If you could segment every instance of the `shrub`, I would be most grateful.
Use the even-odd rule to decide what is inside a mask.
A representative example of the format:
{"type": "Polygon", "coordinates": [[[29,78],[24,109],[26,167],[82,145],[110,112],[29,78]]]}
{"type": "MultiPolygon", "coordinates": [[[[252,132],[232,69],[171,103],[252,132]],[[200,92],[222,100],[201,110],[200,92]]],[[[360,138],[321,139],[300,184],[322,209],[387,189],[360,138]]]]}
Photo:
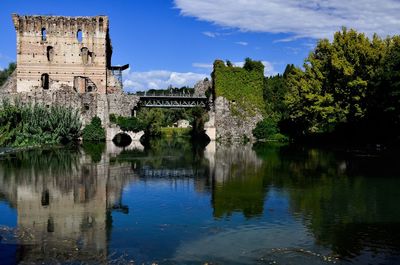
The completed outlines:
{"type": "Polygon", "coordinates": [[[90,124],[86,125],[86,126],[83,130],[83,140],[86,141],[95,141],[99,142],[101,141],[105,141],[105,130],[102,126],[101,124],[101,120],[99,117],[95,116],[96,117],[93,117],[90,124]]]}
{"type": "Polygon", "coordinates": [[[14,146],[18,147],[27,146],[33,146],[51,144],[65,143],[73,141],[79,138],[80,134],[81,124],[78,112],[69,108],[55,106],[48,108],[42,105],[22,105],[17,102],[13,105],[8,102],[4,102],[0,109],[0,146],[14,146]]]}
{"type": "Polygon", "coordinates": [[[258,139],[268,139],[272,136],[278,133],[277,123],[271,118],[265,118],[265,119],[257,123],[256,127],[253,130],[253,135],[258,139]]]}
{"type": "Polygon", "coordinates": [[[109,116],[110,122],[118,125],[121,129],[121,130],[126,131],[138,132],[144,130],[146,126],[145,126],[144,122],[139,119],[135,117],[129,117],[117,116],[114,114],[110,114],[109,116]]]}

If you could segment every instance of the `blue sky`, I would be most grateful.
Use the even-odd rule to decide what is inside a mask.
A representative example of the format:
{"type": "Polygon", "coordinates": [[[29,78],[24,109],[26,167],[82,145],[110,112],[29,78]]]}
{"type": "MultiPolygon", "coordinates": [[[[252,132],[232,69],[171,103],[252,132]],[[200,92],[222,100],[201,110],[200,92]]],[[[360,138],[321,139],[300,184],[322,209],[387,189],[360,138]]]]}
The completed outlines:
{"type": "Polygon", "coordinates": [[[382,36],[397,34],[400,30],[400,3],[396,0],[383,0],[379,1],[365,0],[310,0],[306,1],[294,0],[281,1],[277,0],[138,0],[79,0],[2,0],[0,4],[0,27],[2,31],[0,46],[0,68],[4,68],[10,62],[15,60],[15,33],[11,19],[11,13],[74,16],[108,15],[110,19],[110,32],[114,49],[112,62],[115,66],[129,63],[131,67],[124,75],[126,88],[131,91],[149,88],[164,88],[171,84],[175,86],[190,85],[210,74],[212,62],[216,59],[230,60],[238,65],[247,57],[263,61],[266,66],[266,75],[282,72],[288,62],[301,66],[304,59],[312,49],[318,38],[331,38],[332,34],[343,26],[356,29],[370,35],[375,32],[382,36]]]}

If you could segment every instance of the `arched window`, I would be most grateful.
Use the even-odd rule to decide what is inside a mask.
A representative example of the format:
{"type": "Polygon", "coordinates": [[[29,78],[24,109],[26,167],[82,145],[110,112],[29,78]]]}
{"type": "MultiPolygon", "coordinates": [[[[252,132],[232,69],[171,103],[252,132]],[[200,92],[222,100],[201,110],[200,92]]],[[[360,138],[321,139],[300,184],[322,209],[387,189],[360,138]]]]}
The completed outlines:
{"type": "Polygon", "coordinates": [[[81,43],[83,38],[82,34],[82,30],[80,28],[77,32],[77,36],[76,36],[79,43],[81,43]]]}
{"type": "Polygon", "coordinates": [[[41,35],[42,41],[46,41],[47,39],[47,32],[45,28],[42,28],[41,31],[41,35]]]}
{"type": "Polygon", "coordinates": [[[87,88],[87,92],[92,92],[93,90],[92,86],[88,86],[87,88]]]}
{"type": "Polygon", "coordinates": [[[46,72],[45,74],[42,74],[41,79],[41,87],[46,90],[50,89],[49,88],[49,76],[46,72]]]}
{"type": "Polygon", "coordinates": [[[103,31],[103,26],[104,22],[103,18],[100,18],[99,21],[99,31],[103,31]]]}
{"type": "Polygon", "coordinates": [[[53,61],[54,55],[54,48],[51,46],[47,46],[47,58],[49,62],[53,61]]]}

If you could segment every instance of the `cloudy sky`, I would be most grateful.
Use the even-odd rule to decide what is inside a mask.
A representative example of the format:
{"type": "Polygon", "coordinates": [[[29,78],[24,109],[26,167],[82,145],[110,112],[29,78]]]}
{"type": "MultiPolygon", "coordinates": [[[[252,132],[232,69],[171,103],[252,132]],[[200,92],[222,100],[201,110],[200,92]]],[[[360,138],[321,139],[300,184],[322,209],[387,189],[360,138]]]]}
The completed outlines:
{"type": "Polygon", "coordinates": [[[8,63],[15,60],[15,35],[10,13],[77,16],[82,15],[108,15],[110,19],[110,32],[114,49],[113,64],[118,65],[129,63],[131,67],[124,74],[124,83],[127,90],[132,91],[154,88],[165,88],[170,85],[177,86],[191,85],[210,74],[212,63],[215,59],[229,60],[238,65],[247,57],[263,61],[266,67],[265,75],[280,73],[289,62],[301,66],[304,59],[312,49],[317,40],[321,38],[331,38],[333,33],[343,26],[356,29],[370,36],[375,32],[382,36],[400,34],[400,0],[394,0],[284,0],[116,0],[4,0],[0,2],[0,27],[2,31],[0,46],[0,69],[6,67],[8,63]]]}

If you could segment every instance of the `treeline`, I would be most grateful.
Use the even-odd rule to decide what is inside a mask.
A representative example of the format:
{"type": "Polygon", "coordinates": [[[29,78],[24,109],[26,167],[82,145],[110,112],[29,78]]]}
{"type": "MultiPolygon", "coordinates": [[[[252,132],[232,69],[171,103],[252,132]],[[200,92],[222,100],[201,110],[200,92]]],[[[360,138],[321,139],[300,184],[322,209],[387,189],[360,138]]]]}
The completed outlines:
{"type": "Polygon", "coordinates": [[[150,89],[146,91],[138,91],[134,94],[141,95],[159,95],[178,94],[188,95],[194,93],[194,88],[185,86],[178,88],[171,85],[166,89],[150,89]]]}
{"type": "Polygon", "coordinates": [[[267,115],[264,122],[271,128],[278,130],[294,139],[320,138],[324,140],[331,140],[373,143],[387,143],[398,142],[400,133],[400,36],[388,37],[383,39],[375,35],[371,39],[353,30],[344,29],[335,34],[332,42],[325,39],[319,41],[316,47],[306,59],[302,68],[291,65],[287,66],[284,74],[266,78],[264,86],[264,97],[267,107],[267,115]]]}

